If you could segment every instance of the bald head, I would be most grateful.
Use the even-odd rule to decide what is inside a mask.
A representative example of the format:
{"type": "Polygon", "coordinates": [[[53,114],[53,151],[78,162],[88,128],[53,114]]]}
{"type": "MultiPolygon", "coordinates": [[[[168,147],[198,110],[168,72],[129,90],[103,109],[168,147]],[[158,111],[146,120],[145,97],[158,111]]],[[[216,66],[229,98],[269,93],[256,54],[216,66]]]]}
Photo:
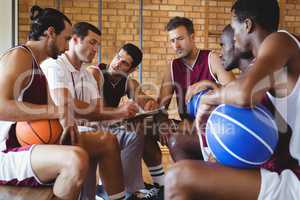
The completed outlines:
{"type": "Polygon", "coordinates": [[[238,67],[239,61],[239,53],[235,51],[234,44],[234,32],[231,26],[229,25],[227,25],[223,30],[220,41],[221,49],[221,57],[222,63],[226,70],[231,70],[238,67]]]}

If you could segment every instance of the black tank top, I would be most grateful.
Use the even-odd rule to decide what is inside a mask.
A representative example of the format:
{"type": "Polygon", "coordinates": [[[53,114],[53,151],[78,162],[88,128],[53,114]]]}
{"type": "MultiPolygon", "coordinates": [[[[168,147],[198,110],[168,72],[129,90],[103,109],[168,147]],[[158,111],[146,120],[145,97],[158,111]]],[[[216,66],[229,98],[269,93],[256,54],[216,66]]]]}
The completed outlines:
{"type": "Polygon", "coordinates": [[[115,84],[113,84],[110,80],[110,76],[111,76],[107,71],[107,65],[102,63],[98,65],[98,67],[101,71],[103,75],[104,80],[103,89],[103,95],[106,105],[110,107],[118,107],[118,106],[120,102],[121,98],[127,94],[126,89],[126,87],[127,77],[122,77],[120,81],[115,84]]]}

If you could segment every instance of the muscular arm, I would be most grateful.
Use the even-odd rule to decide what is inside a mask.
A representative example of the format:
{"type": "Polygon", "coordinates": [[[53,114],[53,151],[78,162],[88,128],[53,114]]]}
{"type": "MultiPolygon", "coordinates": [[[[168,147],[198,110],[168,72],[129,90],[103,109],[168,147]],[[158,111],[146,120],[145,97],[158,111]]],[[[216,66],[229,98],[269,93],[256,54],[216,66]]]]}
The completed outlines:
{"type": "Polygon", "coordinates": [[[208,104],[218,104],[223,103],[234,104],[240,106],[253,106],[260,101],[263,96],[270,88],[274,88],[281,84],[274,81],[277,72],[283,68],[283,66],[287,65],[291,59],[291,58],[295,57],[299,50],[295,43],[287,34],[283,33],[273,33],[265,39],[261,45],[256,57],[256,61],[246,73],[230,83],[223,87],[218,91],[211,95],[207,95],[203,96],[202,101],[208,104]]]}
{"type": "Polygon", "coordinates": [[[0,83],[1,87],[0,98],[0,119],[7,121],[28,121],[40,119],[53,119],[63,117],[58,112],[58,110],[56,106],[50,104],[48,105],[39,105],[23,102],[17,101],[17,99],[20,94],[22,89],[29,83],[30,75],[32,72],[32,59],[31,55],[24,50],[19,48],[14,50],[3,56],[0,62],[0,83]],[[27,76],[23,75],[27,74],[27,76]]]}
{"type": "Polygon", "coordinates": [[[167,109],[169,105],[172,99],[172,98],[174,91],[174,86],[172,80],[171,70],[169,66],[163,78],[159,94],[158,100],[158,104],[161,106],[165,106],[167,109]]]}

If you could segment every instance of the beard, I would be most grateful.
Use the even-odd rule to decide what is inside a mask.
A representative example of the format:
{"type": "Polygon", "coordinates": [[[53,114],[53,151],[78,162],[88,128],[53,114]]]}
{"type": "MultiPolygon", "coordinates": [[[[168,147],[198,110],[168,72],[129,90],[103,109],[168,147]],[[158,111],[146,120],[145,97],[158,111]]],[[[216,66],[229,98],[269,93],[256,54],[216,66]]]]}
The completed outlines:
{"type": "Polygon", "coordinates": [[[182,50],[177,50],[176,52],[177,58],[182,59],[188,58],[191,54],[192,51],[182,50]]]}
{"type": "Polygon", "coordinates": [[[57,59],[58,57],[61,53],[58,48],[56,44],[54,43],[56,42],[52,42],[49,46],[49,49],[50,55],[48,56],[54,59],[57,59]]]}
{"type": "Polygon", "coordinates": [[[253,55],[251,51],[245,51],[240,53],[240,58],[243,59],[249,59],[253,58],[253,55]]]}

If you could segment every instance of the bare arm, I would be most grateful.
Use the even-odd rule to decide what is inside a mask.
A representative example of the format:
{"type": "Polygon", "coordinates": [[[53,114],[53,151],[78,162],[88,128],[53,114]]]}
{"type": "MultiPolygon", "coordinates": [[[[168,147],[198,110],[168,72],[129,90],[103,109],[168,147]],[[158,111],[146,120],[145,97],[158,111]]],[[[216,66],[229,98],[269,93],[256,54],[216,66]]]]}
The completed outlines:
{"type": "Polygon", "coordinates": [[[161,106],[165,106],[167,109],[169,105],[172,99],[172,98],[174,91],[174,86],[172,80],[171,70],[169,66],[163,78],[159,94],[158,100],[158,104],[161,106]]]}
{"type": "Polygon", "coordinates": [[[20,94],[22,89],[26,87],[29,82],[32,71],[32,59],[31,55],[22,49],[16,49],[6,55],[1,59],[0,64],[0,83],[1,87],[0,100],[0,119],[10,121],[28,121],[40,119],[52,119],[59,118],[63,117],[63,114],[58,112],[58,108],[55,106],[50,104],[48,105],[38,105],[25,102],[21,102],[17,100],[17,99],[20,94]],[[26,77],[23,80],[22,77],[26,77]],[[23,75],[27,74],[27,76],[23,75]]]}

